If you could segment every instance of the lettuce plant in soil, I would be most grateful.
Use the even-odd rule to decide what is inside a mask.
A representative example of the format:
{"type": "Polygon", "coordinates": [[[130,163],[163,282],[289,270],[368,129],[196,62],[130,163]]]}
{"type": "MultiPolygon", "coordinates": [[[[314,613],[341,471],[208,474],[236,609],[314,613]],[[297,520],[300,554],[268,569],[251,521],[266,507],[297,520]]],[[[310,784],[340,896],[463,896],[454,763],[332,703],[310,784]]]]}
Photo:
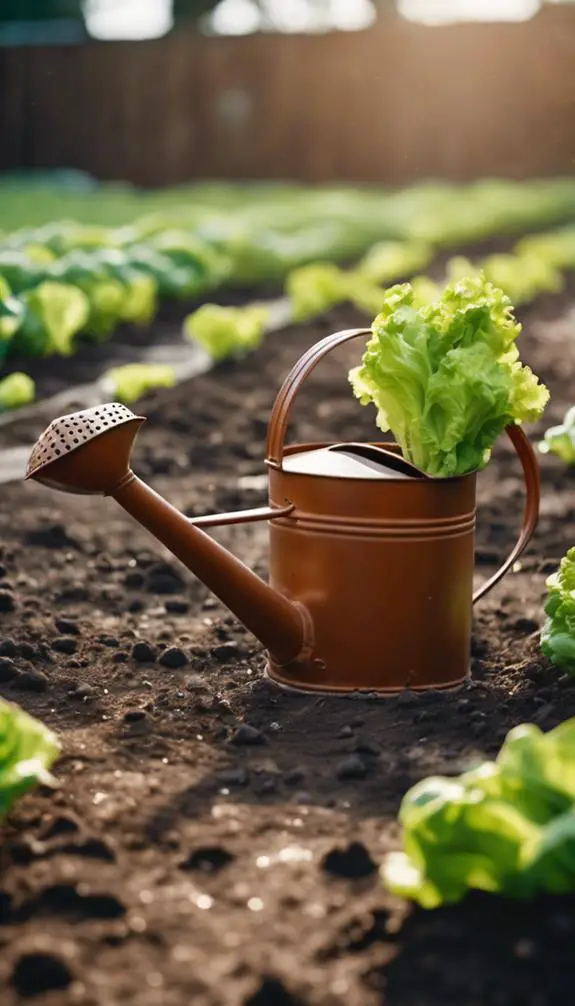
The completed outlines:
{"type": "Polygon", "coordinates": [[[16,800],[28,790],[38,784],[53,785],[55,781],[49,770],[60,753],[60,746],[55,734],[40,722],[15,705],[0,699],[0,820],[7,814],[16,800]]]}
{"type": "Polygon", "coordinates": [[[540,442],[538,446],[541,453],[546,454],[551,453],[556,455],[569,466],[575,464],[575,407],[571,407],[565,414],[562,424],[551,427],[545,432],[543,441],[540,442]]]}
{"type": "Polygon", "coordinates": [[[244,307],[229,307],[212,304],[206,304],[187,317],[184,324],[185,335],[188,340],[197,342],[210,356],[217,360],[223,359],[235,353],[251,351],[259,345],[264,336],[266,323],[269,317],[269,307],[264,304],[253,303],[244,307]]]}
{"type": "Polygon", "coordinates": [[[541,650],[552,663],[571,675],[575,674],[575,548],[571,548],[563,558],[557,571],[547,578],[548,593],[544,608],[546,617],[541,634],[541,650]]]}
{"type": "Polygon", "coordinates": [[[389,854],[381,868],[382,879],[392,893],[414,900],[427,909],[459,901],[472,888],[518,898],[530,898],[541,892],[566,893],[575,891],[575,717],[544,735],[536,725],[520,725],[509,733],[495,761],[489,761],[455,778],[433,777],[421,781],[404,796],[398,817],[403,828],[403,850],[389,854]]]}
{"type": "Polygon", "coordinates": [[[136,401],[151,389],[159,387],[173,387],[176,383],[176,372],[173,366],[162,364],[136,364],[125,365],[108,370],[102,377],[102,389],[115,400],[126,404],[130,404],[136,401]]]}
{"type": "Polygon", "coordinates": [[[27,374],[20,372],[15,372],[0,380],[0,412],[22,407],[33,402],[36,394],[35,382],[27,374]]]}
{"type": "Polygon", "coordinates": [[[447,286],[438,298],[423,304],[417,302],[411,284],[396,285],[385,292],[382,310],[372,325],[372,334],[360,365],[349,372],[353,391],[362,404],[375,404],[377,426],[384,432],[392,431],[406,458],[432,477],[459,476],[484,467],[489,460],[493,443],[508,424],[536,420],[541,416],[550,394],[528,367],[521,364],[516,343],[521,327],[514,316],[510,299],[481,274],[447,286]]]}

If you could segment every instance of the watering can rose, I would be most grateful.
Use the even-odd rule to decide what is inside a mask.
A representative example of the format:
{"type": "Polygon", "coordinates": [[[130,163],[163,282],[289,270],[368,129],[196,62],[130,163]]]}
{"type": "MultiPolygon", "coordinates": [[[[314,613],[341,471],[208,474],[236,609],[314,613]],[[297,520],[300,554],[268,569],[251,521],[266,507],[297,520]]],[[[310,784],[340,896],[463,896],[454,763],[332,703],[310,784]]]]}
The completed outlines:
{"type": "Polygon", "coordinates": [[[382,311],[375,320],[361,365],[349,373],[354,392],[362,404],[374,404],[377,409],[377,425],[383,432],[392,431],[405,457],[429,475],[443,477],[462,475],[482,468],[487,463],[495,440],[508,424],[539,420],[550,394],[528,367],[521,364],[515,342],[521,330],[507,296],[480,275],[447,286],[438,300],[418,306],[411,284],[396,285],[386,292],[382,311]]]}

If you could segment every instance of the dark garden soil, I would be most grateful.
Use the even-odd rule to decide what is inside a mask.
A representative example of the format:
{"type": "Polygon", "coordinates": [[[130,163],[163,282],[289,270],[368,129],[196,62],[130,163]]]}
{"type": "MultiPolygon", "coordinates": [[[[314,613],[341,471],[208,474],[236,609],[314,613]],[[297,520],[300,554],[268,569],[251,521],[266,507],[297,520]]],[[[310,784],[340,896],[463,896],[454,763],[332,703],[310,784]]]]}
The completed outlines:
{"type": "MultiPolygon", "coordinates": [[[[575,480],[554,460],[543,459],[544,497],[539,532],[520,565],[475,612],[471,681],[458,692],[392,699],[317,697],[283,693],[264,679],[262,649],[204,589],[109,500],[58,495],[35,484],[4,486],[0,506],[0,691],[49,723],[62,737],[64,752],[57,769],[61,789],[30,794],[18,806],[0,838],[0,1003],[11,1006],[30,1000],[42,1006],[546,1006],[571,1003],[575,984],[575,899],[549,899],[526,905],[473,895],[463,905],[434,912],[416,910],[388,896],[378,880],[377,865],[400,838],[394,819],[404,791],[424,774],[453,772],[496,752],[509,727],[528,720],[549,728],[575,712],[575,684],[546,665],[537,648],[545,578],[575,537],[575,480]]],[[[264,441],[269,410],[281,379],[306,346],[328,332],[358,321],[350,309],[341,309],[315,325],[271,335],[258,353],[138,404],[148,418],[133,459],[137,470],[188,514],[253,506],[265,501],[264,441]]],[[[561,298],[542,300],[524,314],[523,355],[548,383],[555,397],[546,421],[556,421],[574,400],[575,380],[573,290],[561,298]]],[[[346,387],[345,370],[355,349],[326,360],[300,398],[292,433],[300,440],[373,438],[371,413],[358,407],[346,387]]],[[[477,579],[488,575],[515,540],[523,495],[516,459],[503,439],[480,483],[477,579]]],[[[246,525],[213,533],[262,574],[266,568],[266,528],[246,525]]]]}

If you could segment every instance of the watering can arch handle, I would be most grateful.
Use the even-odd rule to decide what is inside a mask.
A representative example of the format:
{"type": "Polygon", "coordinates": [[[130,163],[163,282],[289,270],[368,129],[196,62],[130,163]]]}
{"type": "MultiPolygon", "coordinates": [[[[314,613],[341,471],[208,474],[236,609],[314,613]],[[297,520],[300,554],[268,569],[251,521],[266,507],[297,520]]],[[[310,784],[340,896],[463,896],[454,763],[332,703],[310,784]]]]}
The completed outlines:
{"type": "MultiPolygon", "coordinates": [[[[331,351],[341,345],[356,338],[371,336],[371,329],[348,329],[329,335],[308,349],[294,366],[286,378],[276,398],[269,422],[267,441],[267,464],[281,469],[283,458],[286,432],[292,406],[304,382],[321,360],[331,351]]],[[[479,587],[473,596],[473,604],[484,597],[503,577],[518,559],[529,542],[538,523],[540,500],[540,478],[538,462],[534,449],[521,427],[511,423],[505,430],[517,453],[522,466],[526,488],[526,498],[520,534],[513,548],[499,569],[479,587]]]]}

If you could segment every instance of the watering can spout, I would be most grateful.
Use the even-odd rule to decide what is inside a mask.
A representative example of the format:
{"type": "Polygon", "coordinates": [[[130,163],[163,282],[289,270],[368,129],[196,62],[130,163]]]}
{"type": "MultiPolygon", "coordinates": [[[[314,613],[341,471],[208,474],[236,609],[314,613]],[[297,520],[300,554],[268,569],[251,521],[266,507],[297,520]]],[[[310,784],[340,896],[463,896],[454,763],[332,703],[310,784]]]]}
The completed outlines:
{"type": "MultiPolygon", "coordinates": [[[[309,618],[304,608],[274,590],[241,562],[137,477],[130,469],[130,457],[133,444],[143,419],[120,404],[110,404],[68,415],[54,421],[38,441],[30,456],[26,477],[63,491],[87,495],[91,494],[111,496],[210,588],[264,645],[278,663],[285,665],[306,657],[310,647],[309,618]]],[[[267,519],[280,514],[266,508],[244,519],[267,519]]],[[[230,522],[225,515],[220,519],[199,519],[196,523],[205,525],[230,522]]]]}

